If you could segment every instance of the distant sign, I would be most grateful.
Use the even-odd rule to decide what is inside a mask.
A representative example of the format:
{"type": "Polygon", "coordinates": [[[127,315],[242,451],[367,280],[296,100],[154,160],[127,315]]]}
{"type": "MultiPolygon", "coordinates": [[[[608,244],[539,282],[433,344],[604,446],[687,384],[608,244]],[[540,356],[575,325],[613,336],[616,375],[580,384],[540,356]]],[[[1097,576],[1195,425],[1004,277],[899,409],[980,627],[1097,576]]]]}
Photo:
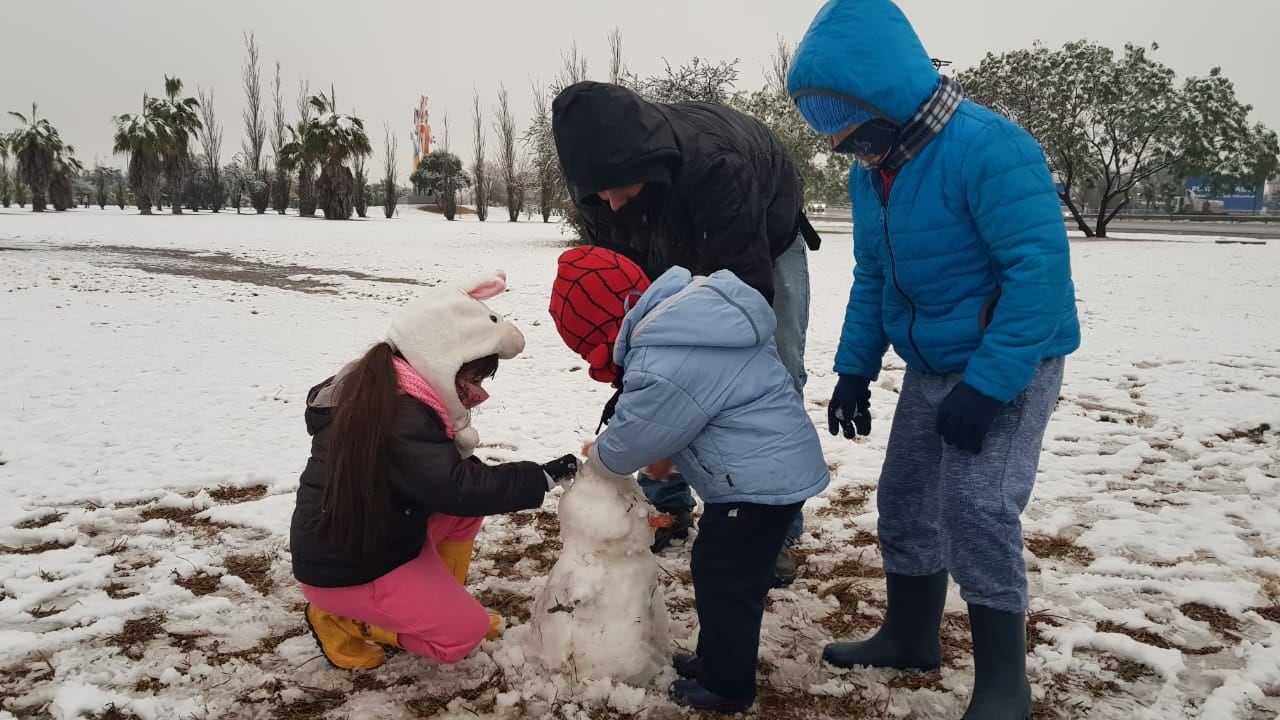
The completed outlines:
{"type": "Polygon", "coordinates": [[[1250,189],[1245,187],[1239,187],[1233,192],[1228,194],[1216,193],[1210,190],[1207,179],[1202,177],[1188,178],[1184,188],[1198,200],[1219,200],[1223,202],[1223,211],[1241,213],[1261,213],[1265,203],[1265,188],[1250,189]]]}

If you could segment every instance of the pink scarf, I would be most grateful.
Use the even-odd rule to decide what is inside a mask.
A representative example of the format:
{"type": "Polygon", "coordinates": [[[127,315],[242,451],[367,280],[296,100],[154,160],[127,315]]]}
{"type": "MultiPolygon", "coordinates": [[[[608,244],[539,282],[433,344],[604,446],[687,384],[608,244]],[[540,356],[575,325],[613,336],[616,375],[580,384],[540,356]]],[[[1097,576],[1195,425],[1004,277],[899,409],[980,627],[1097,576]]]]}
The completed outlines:
{"type": "MultiPolygon", "coordinates": [[[[456,431],[449,413],[439,395],[419,373],[404,358],[394,357],[393,362],[397,375],[399,386],[405,393],[422,402],[434,410],[445,424],[446,435],[451,439],[455,439],[456,431]]],[[[459,383],[456,389],[460,401],[465,408],[471,409],[488,399],[488,394],[481,386],[468,383],[459,383]]]]}

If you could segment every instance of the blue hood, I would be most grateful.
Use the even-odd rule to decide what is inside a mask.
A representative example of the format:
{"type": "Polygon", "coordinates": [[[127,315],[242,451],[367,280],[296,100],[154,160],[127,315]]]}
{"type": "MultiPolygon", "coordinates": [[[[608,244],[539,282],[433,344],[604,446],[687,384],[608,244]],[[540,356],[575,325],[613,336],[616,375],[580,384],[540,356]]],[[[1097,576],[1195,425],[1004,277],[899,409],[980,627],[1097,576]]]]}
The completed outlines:
{"type": "Polygon", "coordinates": [[[793,98],[807,94],[829,94],[854,100],[876,113],[901,125],[906,123],[932,94],[940,76],[907,18],[892,0],[831,0],[819,11],[799,46],[788,77],[788,91],[793,98]]]}
{"type": "Polygon", "coordinates": [[[644,347],[683,347],[750,348],[769,343],[776,329],[776,316],[764,297],[726,269],[707,276],[693,277],[686,268],[674,267],[659,277],[629,311],[624,319],[615,348],[615,360],[621,367],[629,349],[644,347]]]}

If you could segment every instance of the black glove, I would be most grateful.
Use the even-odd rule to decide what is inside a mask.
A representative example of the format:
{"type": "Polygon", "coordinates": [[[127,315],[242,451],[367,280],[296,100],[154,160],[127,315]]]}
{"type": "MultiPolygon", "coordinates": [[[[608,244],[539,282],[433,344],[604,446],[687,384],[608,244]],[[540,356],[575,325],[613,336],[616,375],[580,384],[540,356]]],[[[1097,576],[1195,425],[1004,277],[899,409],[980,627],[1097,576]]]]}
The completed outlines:
{"type": "Polygon", "coordinates": [[[845,438],[854,439],[855,434],[863,436],[869,435],[871,428],[869,378],[841,374],[828,407],[829,433],[834,436],[842,429],[845,438]]]}
{"type": "Polygon", "coordinates": [[[936,424],[936,430],[946,444],[961,450],[976,454],[981,452],[984,440],[1004,404],[979,392],[966,383],[959,383],[943,400],[939,406],[936,424]]]}
{"type": "Polygon", "coordinates": [[[573,479],[578,474],[579,461],[575,455],[568,454],[540,466],[548,478],[548,490],[573,479]]]}

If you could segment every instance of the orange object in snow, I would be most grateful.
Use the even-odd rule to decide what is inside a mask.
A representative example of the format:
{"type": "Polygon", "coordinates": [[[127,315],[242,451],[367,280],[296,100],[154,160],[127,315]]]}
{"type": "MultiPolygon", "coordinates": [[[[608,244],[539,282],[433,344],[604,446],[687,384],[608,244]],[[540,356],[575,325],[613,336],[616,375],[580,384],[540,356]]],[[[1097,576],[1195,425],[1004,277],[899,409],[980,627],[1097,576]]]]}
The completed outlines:
{"type": "Polygon", "coordinates": [[[667,528],[673,526],[675,518],[671,514],[664,514],[655,515],[650,517],[649,522],[649,526],[653,528],[667,528]]]}

